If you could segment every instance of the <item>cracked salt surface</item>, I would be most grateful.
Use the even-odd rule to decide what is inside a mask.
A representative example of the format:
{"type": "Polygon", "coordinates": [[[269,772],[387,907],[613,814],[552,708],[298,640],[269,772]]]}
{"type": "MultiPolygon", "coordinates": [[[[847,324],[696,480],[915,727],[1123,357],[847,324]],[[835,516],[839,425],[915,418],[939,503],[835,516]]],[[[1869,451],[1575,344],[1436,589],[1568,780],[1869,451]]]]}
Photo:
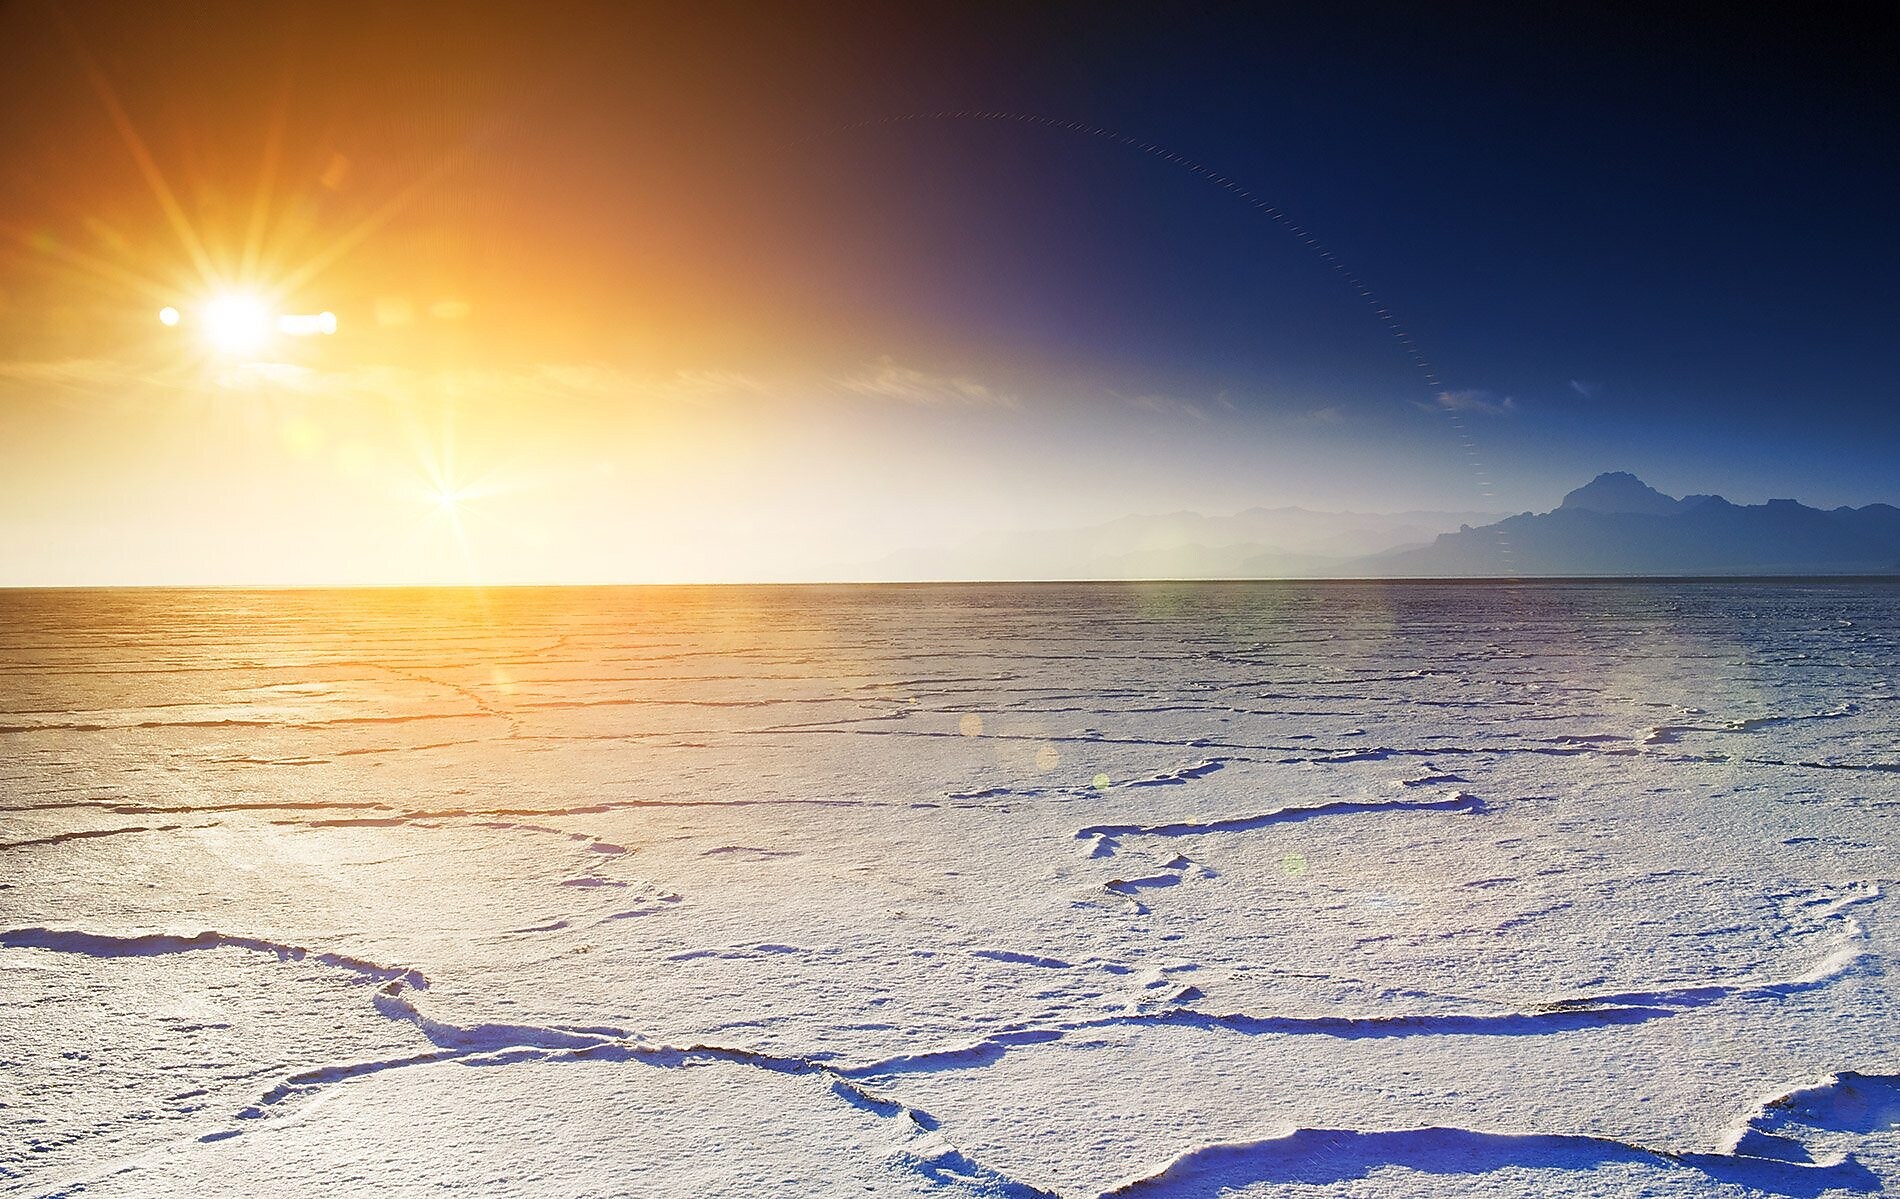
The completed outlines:
{"type": "Polygon", "coordinates": [[[1417,584],[324,593],[0,593],[0,1193],[25,1195],[406,1194],[454,1189],[517,1195],[1860,1195],[1900,1189],[1900,1013],[1892,983],[1900,781],[1900,588],[1879,584],[1457,586],[1417,584]]]}

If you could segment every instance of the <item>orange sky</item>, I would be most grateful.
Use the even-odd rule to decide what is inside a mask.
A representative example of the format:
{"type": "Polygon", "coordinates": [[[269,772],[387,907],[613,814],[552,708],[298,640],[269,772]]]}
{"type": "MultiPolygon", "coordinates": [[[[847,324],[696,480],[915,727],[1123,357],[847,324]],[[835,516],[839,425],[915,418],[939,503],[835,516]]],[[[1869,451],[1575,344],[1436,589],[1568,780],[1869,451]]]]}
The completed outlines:
{"type": "MultiPolygon", "coordinates": [[[[854,113],[902,111],[906,58],[931,50],[931,31],[833,30],[806,18],[647,20],[616,6],[568,6],[530,20],[502,6],[300,8],[22,5],[0,18],[21,70],[0,81],[0,564],[0,583],[647,581],[874,577],[880,555],[985,529],[1056,526],[1146,509],[1314,498],[1351,502],[1309,450],[1350,441],[1320,392],[1264,407],[1239,446],[1225,397],[1149,395],[1115,377],[1112,350],[1049,343],[1037,330],[932,319],[933,262],[963,251],[879,188],[938,204],[941,165],[865,157],[841,128],[854,113]],[[199,329],[204,304],[231,290],[263,294],[278,312],[337,313],[336,336],[277,339],[244,356],[210,352],[199,329]],[[1284,444],[1279,476],[1244,455],[1284,444]],[[860,66],[859,96],[840,91],[838,63],[860,66]],[[176,329],[157,322],[166,303],[185,313],[176,329]]],[[[985,185],[958,199],[977,220],[1008,222],[1016,199],[985,185]]]]}

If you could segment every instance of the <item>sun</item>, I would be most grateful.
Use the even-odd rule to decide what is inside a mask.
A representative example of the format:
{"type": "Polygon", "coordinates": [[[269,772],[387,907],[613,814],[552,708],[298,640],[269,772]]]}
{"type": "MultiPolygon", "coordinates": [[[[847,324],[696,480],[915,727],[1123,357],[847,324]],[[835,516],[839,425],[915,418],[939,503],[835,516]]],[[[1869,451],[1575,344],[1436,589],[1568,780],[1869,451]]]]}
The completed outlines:
{"type": "Polygon", "coordinates": [[[269,301],[257,293],[246,291],[217,291],[188,311],[168,304],[157,313],[160,324],[172,329],[188,321],[211,351],[229,357],[250,358],[265,351],[280,334],[296,338],[325,337],[337,333],[339,320],[331,310],[314,313],[277,313],[269,301]]]}
{"type": "Polygon", "coordinates": [[[234,292],[217,295],[205,305],[202,314],[204,335],[214,348],[226,353],[243,354],[254,352],[262,347],[271,333],[272,321],[269,309],[258,297],[247,293],[234,292]]]}

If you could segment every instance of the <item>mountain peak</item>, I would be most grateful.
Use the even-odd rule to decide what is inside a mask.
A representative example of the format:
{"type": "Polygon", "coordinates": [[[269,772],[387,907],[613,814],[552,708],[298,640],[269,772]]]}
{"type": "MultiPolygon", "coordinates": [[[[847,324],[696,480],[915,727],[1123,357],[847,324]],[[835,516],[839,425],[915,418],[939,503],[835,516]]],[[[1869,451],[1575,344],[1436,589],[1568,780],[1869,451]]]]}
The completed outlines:
{"type": "Polygon", "coordinates": [[[1656,490],[1627,471],[1601,473],[1589,483],[1568,493],[1558,507],[1568,510],[1583,510],[1606,513],[1673,514],[1682,510],[1683,502],[1656,490]]]}
{"type": "Polygon", "coordinates": [[[1557,511],[1511,517],[1497,526],[1443,534],[1429,546],[1374,555],[1354,565],[1360,571],[1406,577],[1576,576],[1583,577],[1900,574],[1900,508],[1875,505],[1826,511],[1786,499],[1738,506],[1716,495],[1694,495],[1678,499],[1657,491],[1628,472],[1609,472],[1568,494],[1557,511]]]}

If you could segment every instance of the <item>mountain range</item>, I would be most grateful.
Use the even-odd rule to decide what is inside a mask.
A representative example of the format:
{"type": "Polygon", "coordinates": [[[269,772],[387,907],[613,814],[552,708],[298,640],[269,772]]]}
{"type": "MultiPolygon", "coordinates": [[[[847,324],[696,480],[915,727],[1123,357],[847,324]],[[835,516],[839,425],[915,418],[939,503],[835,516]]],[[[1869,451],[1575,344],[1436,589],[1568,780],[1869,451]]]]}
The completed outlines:
{"type": "Polygon", "coordinates": [[[1757,505],[1738,505],[1716,495],[1667,496],[1627,472],[1611,472],[1569,493],[1553,512],[1518,514],[1492,524],[1439,535],[1429,546],[1396,548],[1354,560],[1344,573],[1375,577],[1449,577],[1864,574],[1900,573],[1900,509],[1887,504],[1819,509],[1784,498],[1757,505]]]}
{"type": "Polygon", "coordinates": [[[1316,578],[1900,574],[1900,509],[1887,504],[1819,509],[1786,498],[1742,506],[1715,495],[1670,496],[1621,471],[1606,473],[1567,494],[1553,511],[1502,516],[1496,513],[1416,511],[1389,514],[1315,511],[1298,507],[1252,508],[1227,516],[1191,512],[1130,516],[1085,528],[988,533],[953,547],[894,554],[867,567],[865,578],[1075,580],[1316,578]]]}

